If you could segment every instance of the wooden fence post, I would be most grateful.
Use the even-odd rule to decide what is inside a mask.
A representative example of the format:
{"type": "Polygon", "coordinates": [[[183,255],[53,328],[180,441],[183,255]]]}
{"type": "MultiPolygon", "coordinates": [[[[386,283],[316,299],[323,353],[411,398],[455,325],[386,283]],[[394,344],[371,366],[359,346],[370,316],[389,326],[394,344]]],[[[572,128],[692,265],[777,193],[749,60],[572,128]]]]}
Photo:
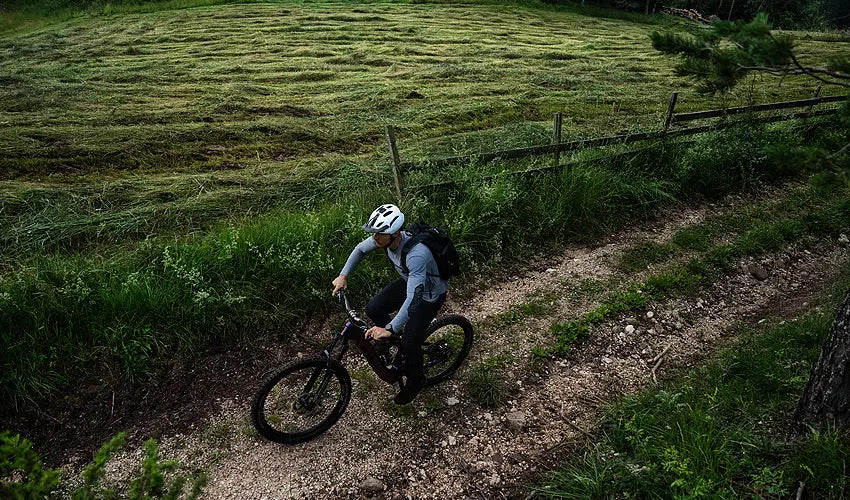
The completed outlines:
{"type": "Polygon", "coordinates": [[[672,121],[674,110],[677,100],[678,92],[672,92],[669,100],[667,112],[663,130],[666,134],[670,126],[672,121]]]}
{"type": "MultiPolygon", "coordinates": [[[[812,95],[812,98],[817,98],[821,91],[822,87],[823,86],[819,85],[818,86],[812,95]]],[[[803,123],[804,125],[808,125],[809,117],[804,115],[803,119],[803,123]]],[[[813,104],[807,108],[806,111],[807,114],[812,112],[812,110],[815,105],[816,104],[813,104]]]]}
{"type": "Polygon", "coordinates": [[[399,156],[397,148],[395,134],[393,128],[390,126],[385,126],[385,133],[390,151],[393,164],[393,172],[396,190],[399,204],[402,200],[403,186],[403,182],[399,156]]]}
{"type": "Polygon", "coordinates": [[[553,137],[552,142],[555,146],[554,159],[554,164],[557,168],[560,162],[560,146],[561,142],[562,120],[562,116],[561,112],[557,112],[554,114],[553,131],[553,137]]]}
{"type": "MultiPolygon", "coordinates": [[[[818,98],[822,88],[822,85],[819,85],[816,89],[814,93],[812,94],[812,98],[818,98]]],[[[812,104],[807,110],[807,112],[811,112],[815,104],[812,104]]]]}

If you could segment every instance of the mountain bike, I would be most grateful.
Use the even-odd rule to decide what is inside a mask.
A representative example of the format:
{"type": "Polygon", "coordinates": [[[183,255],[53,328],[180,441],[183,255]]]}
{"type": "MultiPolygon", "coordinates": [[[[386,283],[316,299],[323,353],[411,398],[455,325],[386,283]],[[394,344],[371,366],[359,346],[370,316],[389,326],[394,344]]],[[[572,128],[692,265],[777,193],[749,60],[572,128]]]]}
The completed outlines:
{"type": "MultiPolygon", "coordinates": [[[[348,349],[348,340],[354,340],[377,375],[386,382],[404,387],[404,359],[401,349],[401,335],[393,334],[390,338],[375,342],[364,340],[365,333],[372,325],[351,308],[345,289],[338,291],[337,297],[348,318],[343,328],[333,336],[330,342],[319,354],[290,361],[266,378],[253,400],[251,413],[253,425],[262,436],[272,441],[288,444],[301,443],[315,438],[333,426],[345,411],[351,398],[352,380],[342,361],[348,349]]],[[[469,353],[473,339],[473,329],[470,321],[461,315],[450,314],[436,319],[429,325],[423,345],[425,382],[424,387],[432,386],[448,378],[461,364],[469,353]]]]}

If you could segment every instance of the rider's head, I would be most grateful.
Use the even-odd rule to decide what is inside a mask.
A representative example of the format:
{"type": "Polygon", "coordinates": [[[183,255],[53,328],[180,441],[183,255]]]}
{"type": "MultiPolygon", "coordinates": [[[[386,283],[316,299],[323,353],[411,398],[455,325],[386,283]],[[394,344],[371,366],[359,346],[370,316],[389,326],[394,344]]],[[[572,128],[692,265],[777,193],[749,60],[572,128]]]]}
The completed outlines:
{"type": "Polygon", "coordinates": [[[397,206],[390,204],[386,204],[380,206],[372,212],[367,223],[362,226],[365,231],[373,234],[373,238],[379,248],[384,248],[392,244],[400,235],[400,231],[404,223],[405,219],[404,215],[397,206]]]}

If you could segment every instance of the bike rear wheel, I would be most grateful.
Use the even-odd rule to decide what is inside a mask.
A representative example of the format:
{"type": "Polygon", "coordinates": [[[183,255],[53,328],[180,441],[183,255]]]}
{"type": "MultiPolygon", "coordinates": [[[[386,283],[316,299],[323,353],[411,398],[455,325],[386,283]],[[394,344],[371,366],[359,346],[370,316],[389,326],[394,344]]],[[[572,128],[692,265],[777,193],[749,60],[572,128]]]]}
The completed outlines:
{"type": "Polygon", "coordinates": [[[425,386],[432,386],[448,378],[462,363],[469,353],[473,340],[473,328],[469,320],[462,316],[453,314],[438,318],[429,325],[423,345],[424,361],[423,365],[426,379],[425,386]]]}
{"type": "Polygon", "coordinates": [[[347,370],[337,362],[318,356],[291,361],[267,378],[254,398],[252,405],[252,421],[259,434],[272,441],[288,444],[295,444],[313,439],[327,430],[340,418],[349,403],[351,395],[351,381],[347,370]]]}

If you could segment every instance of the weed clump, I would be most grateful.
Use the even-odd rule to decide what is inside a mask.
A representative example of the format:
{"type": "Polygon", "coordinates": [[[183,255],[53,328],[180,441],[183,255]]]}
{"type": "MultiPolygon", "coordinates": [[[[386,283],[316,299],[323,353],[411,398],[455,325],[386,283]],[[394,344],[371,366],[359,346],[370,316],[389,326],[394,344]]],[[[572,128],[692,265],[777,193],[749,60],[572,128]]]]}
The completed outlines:
{"type": "Polygon", "coordinates": [[[471,370],[467,384],[470,398],[484,408],[495,408],[501,406],[507,399],[507,390],[506,385],[498,370],[492,367],[484,367],[479,365],[471,370]]]}
{"type": "Polygon", "coordinates": [[[485,408],[497,408],[506,402],[510,394],[509,388],[502,371],[505,365],[514,358],[509,355],[502,355],[489,358],[478,364],[470,370],[467,382],[468,392],[472,400],[485,408]]]}

